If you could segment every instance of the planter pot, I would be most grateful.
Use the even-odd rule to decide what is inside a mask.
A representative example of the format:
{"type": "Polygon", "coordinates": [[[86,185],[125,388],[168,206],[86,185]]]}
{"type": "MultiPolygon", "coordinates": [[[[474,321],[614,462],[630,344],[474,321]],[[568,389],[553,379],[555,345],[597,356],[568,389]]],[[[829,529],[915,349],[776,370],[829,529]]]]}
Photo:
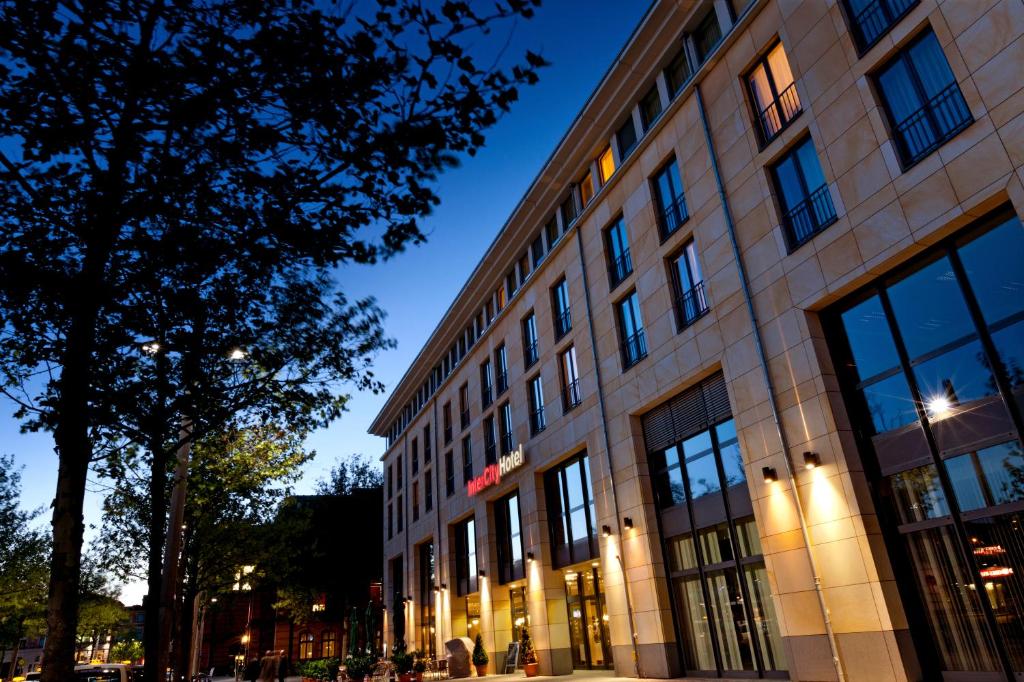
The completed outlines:
{"type": "Polygon", "coordinates": [[[526,677],[534,677],[538,675],[539,669],[539,663],[525,663],[523,667],[526,677]]]}
{"type": "Polygon", "coordinates": [[[478,676],[481,677],[487,675],[488,664],[477,665],[475,664],[476,671],[478,676]]]}

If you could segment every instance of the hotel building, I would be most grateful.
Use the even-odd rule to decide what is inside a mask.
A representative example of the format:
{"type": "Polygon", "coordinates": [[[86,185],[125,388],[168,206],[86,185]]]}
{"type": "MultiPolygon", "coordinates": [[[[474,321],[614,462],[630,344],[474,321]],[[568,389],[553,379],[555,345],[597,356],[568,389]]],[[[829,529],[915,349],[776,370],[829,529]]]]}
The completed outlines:
{"type": "Polygon", "coordinates": [[[658,0],[652,5],[369,428],[385,438],[384,593],[401,601],[409,646],[440,654],[450,637],[481,635],[496,673],[521,625],[530,628],[543,675],[604,667],[624,676],[766,677],[800,680],[1014,680],[1024,674],[1024,233],[1024,7],[1020,0],[658,0]]]}

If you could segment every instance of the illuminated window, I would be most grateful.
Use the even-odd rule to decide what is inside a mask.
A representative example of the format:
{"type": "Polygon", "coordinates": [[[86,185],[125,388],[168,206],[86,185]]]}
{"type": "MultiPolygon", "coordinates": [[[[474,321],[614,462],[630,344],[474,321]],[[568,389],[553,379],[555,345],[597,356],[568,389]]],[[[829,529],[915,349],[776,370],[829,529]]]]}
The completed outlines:
{"type": "Polygon", "coordinates": [[[764,57],[760,59],[754,69],[748,74],[747,79],[759,126],[761,141],[766,144],[777,136],[802,110],[793,75],[785,52],[780,41],[764,57]]]}
{"type": "Polygon", "coordinates": [[[588,205],[593,198],[594,194],[594,185],[592,175],[589,170],[583,177],[579,183],[581,204],[584,207],[588,205]]]}
{"type": "Polygon", "coordinates": [[[307,660],[313,658],[313,650],[314,638],[312,634],[313,633],[306,632],[299,634],[299,660],[307,660]]]}
{"type": "Polygon", "coordinates": [[[611,148],[609,146],[598,158],[598,163],[600,171],[602,185],[608,182],[615,170],[615,164],[611,148]]]}
{"type": "Polygon", "coordinates": [[[327,631],[322,634],[321,652],[321,656],[325,658],[335,656],[336,652],[336,635],[334,631],[327,631]]]}

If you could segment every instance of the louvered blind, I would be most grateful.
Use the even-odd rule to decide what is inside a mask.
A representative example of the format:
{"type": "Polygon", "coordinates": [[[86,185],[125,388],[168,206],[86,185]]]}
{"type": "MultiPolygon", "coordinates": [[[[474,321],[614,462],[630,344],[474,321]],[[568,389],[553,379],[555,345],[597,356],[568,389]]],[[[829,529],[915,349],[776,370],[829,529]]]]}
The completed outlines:
{"type": "Polygon", "coordinates": [[[718,373],[650,411],[641,418],[645,440],[648,451],[661,450],[681,441],[707,428],[711,424],[730,418],[731,414],[725,380],[722,374],[718,373]]]}

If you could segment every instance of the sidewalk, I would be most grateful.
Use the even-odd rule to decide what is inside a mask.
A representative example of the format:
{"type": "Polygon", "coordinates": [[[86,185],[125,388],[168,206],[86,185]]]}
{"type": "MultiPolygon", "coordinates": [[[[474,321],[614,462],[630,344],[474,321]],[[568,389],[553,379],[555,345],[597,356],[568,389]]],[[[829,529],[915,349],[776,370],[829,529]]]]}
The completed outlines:
{"type": "MultiPolygon", "coordinates": [[[[556,681],[575,680],[580,680],[584,682],[626,682],[635,678],[618,677],[611,671],[579,670],[569,675],[555,676],[539,676],[534,679],[542,682],[548,680],[556,681]]],[[[463,678],[467,682],[475,682],[479,680],[483,682],[518,682],[525,679],[525,675],[520,671],[512,674],[493,674],[485,676],[482,680],[474,676],[463,678]]],[[[697,678],[689,677],[677,682],[729,682],[731,678],[697,678]]],[[[212,682],[234,682],[234,678],[229,676],[213,677],[212,682]]],[[[286,677],[286,682],[302,682],[302,678],[298,676],[286,677]]],[[[432,682],[425,678],[423,682],[432,682]]],[[[750,682],[746,678],[743,682],[750,682]]]]}

